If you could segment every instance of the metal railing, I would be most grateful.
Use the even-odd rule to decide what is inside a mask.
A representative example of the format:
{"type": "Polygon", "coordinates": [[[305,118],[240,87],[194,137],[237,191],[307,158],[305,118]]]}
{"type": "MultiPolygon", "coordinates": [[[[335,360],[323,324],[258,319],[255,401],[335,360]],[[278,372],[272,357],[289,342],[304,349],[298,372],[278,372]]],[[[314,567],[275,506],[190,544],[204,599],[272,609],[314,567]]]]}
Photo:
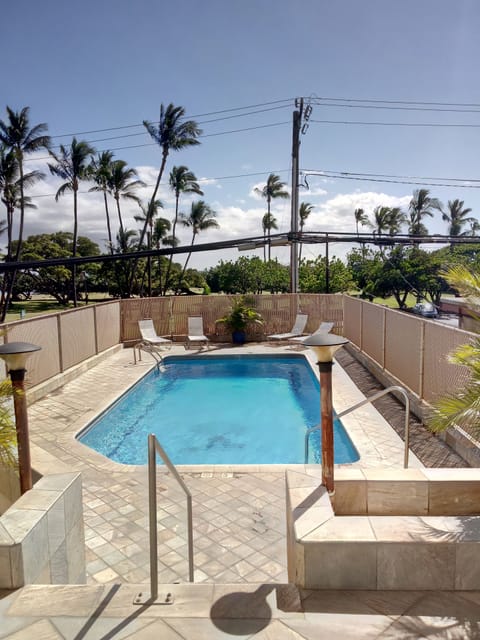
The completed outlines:
{"type": "Polygon", "coordinates": [[[189,582],[194,582],[193,541],[193,530],[192,497],[190,492],[178,472],[154,434],[149,434],[148,439],[148,467],[149,489],[149,520],[150,542],[150,574],[151,588],[149,601],[154,600],[158,597],[158,542],[157,519],[156,456],[157,452],[178,483],[185,494],[187,499],[187,520],[188,552],[189,582]]]}
{"type": "MultiPolygon", "coordinates": [[[[409,456],[409,430],[410,401],[405,389],[399,386],[391,386],[378,392],[336,415],[335,417],[339,419],[361,407],[369,403],[372,403],[383,396],[394,391],[398,392],[404,397],[405,403],[405,418],[404,441],[405,445],[404,450],[404,468],[408,468],[409,456]]],[[[307,429],[305,436],[305,464],[308,464],[309,448],[309,436],[317,430],[321,430],[321,424],[307,429]]]]}

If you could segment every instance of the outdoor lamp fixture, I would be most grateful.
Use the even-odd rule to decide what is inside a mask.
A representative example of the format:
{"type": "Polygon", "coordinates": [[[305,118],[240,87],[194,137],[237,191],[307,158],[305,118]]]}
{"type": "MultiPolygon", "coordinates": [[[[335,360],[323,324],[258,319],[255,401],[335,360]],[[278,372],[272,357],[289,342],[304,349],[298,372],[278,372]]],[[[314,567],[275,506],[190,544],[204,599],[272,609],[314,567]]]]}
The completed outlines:
{"type": "Polygon", "coordinates": [[[27,406],[24,384],[26,362],[31,353],[40,350],[40,346],[29,343],[21,342],[12,342],[0,346],[0,357],[5,361],[7,369],[12,381],[16,430],[17,436],[19,471],[21,493],[24,493],[32,488],[32,479],[29,442],[27,406]]]}
{"type": "Polygon", "coordinates": [[[317,356],[320,375],[320,392],[322,456],[322,482],[330,495],[334,495],[334,447],[333,424],[332,387],[332,360],[336,351],[349,342],[346,338],[328,333],[316,333],[303,340],[303,344],[313,350],[317,356]]]}

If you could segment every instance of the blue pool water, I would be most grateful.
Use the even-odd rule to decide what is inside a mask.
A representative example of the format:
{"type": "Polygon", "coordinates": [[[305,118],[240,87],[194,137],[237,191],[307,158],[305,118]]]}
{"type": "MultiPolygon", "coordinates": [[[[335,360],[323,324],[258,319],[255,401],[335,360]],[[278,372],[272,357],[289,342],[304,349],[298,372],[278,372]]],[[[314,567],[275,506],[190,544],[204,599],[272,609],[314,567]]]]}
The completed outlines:
{"type": "MultiPolygon", "coordinates": [[[[154,433],[174,464],[292,464],[304,462],[305,429],[319,423],[319,383],[305,358],[297,353],[284,356],[252,356],[166,357],[164,371],[152,371],[80,435],[80,441],[111,459],[126,464],[145,464],[147,460],[147,435],[154,433]]],[[[360,458],[341,423],[335,420],[335,463],[354,462],[360,458]]],[[[318,430],[310,438],[310,462],[321,461],[320,436],[318,430]]]]}

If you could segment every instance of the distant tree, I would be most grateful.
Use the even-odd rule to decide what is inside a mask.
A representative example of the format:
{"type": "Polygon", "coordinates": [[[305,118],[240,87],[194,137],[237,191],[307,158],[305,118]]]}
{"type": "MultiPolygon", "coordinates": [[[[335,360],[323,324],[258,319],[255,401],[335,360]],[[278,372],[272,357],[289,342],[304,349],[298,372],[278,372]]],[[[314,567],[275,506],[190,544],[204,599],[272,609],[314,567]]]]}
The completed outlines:
{"type": "MultiPolygon", "coordinates": [[[[76,258],[77,252],[78,224],[78,208],[77,197],[80,180],[88,180],[90,176],[89,167],[89,162],[95,151],[86,141],[79,141],[74,137],[69,148],[60,144],[60,152],[57,154],[50,150],[49,152],[55,163],[48,163],[51,174],[56,176],[66,181],[58,188],[55,197],[56,201],[68,191],[73,191],[74,224],[73,231],[72,256],[76,258]]],[[[76,268],[74,264],[72,271],[72,279],[73,301],[74,306],[77,307],[76,268]]]]}
{"type": "MultiPolygon", "coordinates": [[[[268,217],[267,220],[270,220],[271,208],[271,200],[278,198],[285,199],[289,197],[289,193],[284,188],[287,183],[282,182],[279,176],[272,173],[268,176],[265,186],[261,189],[255,188],[255,192],[259,194],[266,199],[267,205],[267,213],[268,217]]],[[[269,243],[268,246],[268,261],[271,257],[271,248],[269,243]]],[[[268,241],[270,238],[270,230],[267,226],[267,231],[268,241]]]]}
{"type": "MultiPolygon", "coordinates": [[[[170,187],[175,196],[175,214],[173,222],[172,235],[172,246],[176,246],[177,240],[176,230],[179,216],[179,203],[181,195],[186,194],[190,194],[203,195],[203,191],[201,190],[194,173],[189,170],[185,165],[173,167],[170,173],[169,180],[170,187]]],[[[165,295],[170,284],[169,280],[172,262],[173,262],[173,255],[171,253],[165,278],[164,296],[165,295]]]]}
{"type": "MultiPolygon", "coordinates": [[[[160,106],[160,116],[158,125],[145,120],[142,123],[150,135],[160,147],[162,151],[162,159],[157,179],[151,199],[152,202],[156,200],[159,186],[165,169],[167,158],[171,150],[178,151],[201,143],[198,139],[202,132],[195,121],[185,119],[185,109],[180,106],[175,106],[171,103],[165,108],[162,102],[160,106]]],[[[141,243],[143,241],[144,232],[141,237],[141,243]]]]}
{"type": "MultiPolygon", "coordinates": [[[[73,299],[73,289],[70,268],[61,265],[52,267],[38,267],[24,271],[30,285],[38,292],[50,295],[55,298],[60,305],[65,306],[73,299]]],[[[41,234],[30,236],[24,241],[24,252],[23,259],[28,262],[54,258],[69,258],[73,250],[73,234],[69,232],[58,232],[51,234],[41,234]]],[[[100,255],[100,250],[98,245],[88,238],[79,235],[77,239],[77,254],[84,257],[100,255]]],[[[94,274],[99,273],[100,267],[92,262],[82,266],[82,270],[94,274]]],[[[20,289],[24,286],[19,279],[20,289]]]]}
{"type": "MultiPolygon", "coordinates": [[[[148,225],[147,238],[147,249],[150,250],[152,246],[153,238],[153,232],[157,214],[159,209],[163,207],[163,203],[158,199],[153,203],[150,201],[147,206],[139,200],[138,201],[139,206],[143,214],[134,216],[135,221],[140,222],[144,225],[146,220],[148,225]]],[[[152,294],[151,256],[149,256],[147,259],[148,294],[149,298],[152,294]]]]}
{"type": "Polygon", "coordinates": [[[362,208],[357,208],[354,212],[355,222],[356,226],[356,230],[357,236],[359,233],[359,223],[363,226],[367,226],[369,223],[368,215],[366,214],[362,208]]]}
{"type": "Polygon", "coordinates": [[[109,251],[113,253],[113,243],[110,220],[107,195],[109,191],[109,185],[111,180],[113,157],[113,152],[109,151],[100,152],[97,157],[93,159],[90,168],[90,174],[96,185],[88,191],[101,191],[103,194],[106,219],[109,251]]]}
{"type": "MultiPolygon", "coordinates": [[[[20,191],[19,203],[20,207],[20,212],[19,229],[17,241],[17,253],[14,260],[18,261],[21,257],[23,236],[25,204],[24,195],[24,188],[27,184],[24,178],[24,167],[23,165],[25,156],[29,155],[39,150],[44,149],[48,150],[50,146],[50,137],[44,133],[48,130],[47,124],[43,123],[30,127],[29,116],[30,107],[24,107],[20,112],[16,112],[7,106],[6,108],[8,120],[4,121],[0,120],[0,142],[8,150],[12,152],[15,158],[18,168],[19,177],[18,184],[20,191]]],[[[40,178],[44,175],[36,171],[36,178],[40,178]]]]}
{"type": "MultiPolygon", "coordinates": [[[[277,230],[278,228],[277,221],[275,217],[274,217],[272,213],[265,213],[262,219],[262,227],[264,239],[267,245],[267,238],[270,239],[271,230],[277,230]]],[[[270,245],[268,242],[268,258],[270,261],[270,245]]],[[[266,261],[266,245],[264,245],[264,261],[266,261]]]]}
{"type": "Polygon", "coordinates": [[[405,216],[399,207],[391,207],[379,206],[374,209],[374,220],[373,227],[376,233],[380,235],[387,234],[391,236],[395,235],[399,233],[402,225],[406,220],[405,216]]]}
{"type": "MultiPolygon", "coordinates": [[[[192,203],[189,215],[182,214],[180,218],[181,223],[192,230],[191,246],[193,247],[196,238],[198,234],[209,229],[219,228],[219,224],[215,218],[216,212],[202,200],[200,200],[192,203]]],[[[183,278],[191,256],[191,250],[188,254],[180,279],[180,286],[182,286],[183,278]]]]}
{"type": "MultiPolygon", "coordinates": [[[[30,107],[24,107],[19,113],[6,106],[7,120],[0,120],[0,142],[4,147],[5,153],[12,152],[18,172],[18,178],[15,182],[18,193],[16,200],[20,214],[15,256],[13,257],[11,252],[12,238],[12,224],[8,231],[10,237],[7,249],[7,260],[13,259],[19,261],[22,255],[25,212],[28,202],[25,196],[25,187],[44,176],[40,171],[30,172],[28,180],[24,173],[24,160],[26,156],[42,149],[49,149],[50,143],[50,137],[46,135],[47,125],[43,123],[30,127],[29,115],[30,107]]],[[[4,322],[10,301],[17,272],[12,272],[4,277],[0,302],[0,322],[4,322]]],[[[9,224],[7,219],[7,229],[9,224]]]]}
{"type": "Polygon", "coordinates": [[[418,236],[428,235],[428,230],[423,221],[425,217],[433,217],[435,211],[441,210],[441,202],[436,198],[430,197],[428,189],[419,189],[414,191],[413,196],[409,204],[409,226],[408,231],[409,235],[418,236]]]}
{"type": "Polygon", "coordinates": [[[326,285],[327,281],[327,268],[329,277],[329,292],[332,293],[349,291],[353,285],[352,275],[348,267],[338,258],[334,257],[327,262],[325,256],[319,256],[313,260],[302,260],[299,271],[299,284],[301,293],[324,293],[327,289],[326,285]]]}
{"type": "MultiPolygon", "coordinates": [[[[300,233],[303,233],[304,227],[312,211],[315,206],[307,202],[301,202],[299,209],[299,229],[300,233]]],[[[303,243],[301,241],[300,243],[298,261],[301,262],[302,256],[303,243]]]]}
{"type": "Polygon", "coordinates": [[[468,224],[474,225],[478,225],[478,221],[473,217],[469,217],[468,215],[473,210],[470,208],[464,208],[464,202],[458,199],[448,201],[447,211],[440,209],[442,213],[442,220],[448,223],[448,235],[454,237],[471,235],[471,231],[462,231],[463,227],[468,224]]]}
{"type": "Polygon", "coordinates": [[[212,292],[216,293],[221,292],[228,294],[259,294],[267,290],[273,293],[288,291],[289,287],[289,267],[281,264],[276,260],[265,263],[257,256],[250,257],[242,256],[235,261],[221,261],[215,266],[204,272],[205,279],[212,292]]]}
{"type": "MultiPolygon", "coordinates": [[[[136,192],[140,188],[147,186],[143,181],[138,179],[137,171],[133,168],[127,168],[127,163],[122,160],[112,161],[110,178],[108,182],[109,190],[115,200],[119,222],[119,227],[120,237],[125,237],[125,231],[120,206],[120,199],[126,199],[134,202],[140,205],[140,199],[136,192]]],[[[147,228],[150,219],[146,218],[143,226],[147,228]]],[[[143,242],[143,235],[140,241],[143,242]]]]}

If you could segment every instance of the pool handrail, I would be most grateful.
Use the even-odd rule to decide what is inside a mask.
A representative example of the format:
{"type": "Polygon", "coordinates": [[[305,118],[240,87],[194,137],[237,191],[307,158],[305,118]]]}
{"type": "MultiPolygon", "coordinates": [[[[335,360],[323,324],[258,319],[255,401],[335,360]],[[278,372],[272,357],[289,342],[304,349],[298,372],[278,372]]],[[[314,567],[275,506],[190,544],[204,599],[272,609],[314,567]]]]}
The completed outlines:
{"type": "Polygon", "coordinates": [[[169,470],[177,481],[187,498],[187,522],[188,550],[189,582],[194,582],[193,537],[192,495],[172,462],[154,434],[148,434],[148,467],[149,489],[149,519],[150,541],[150,578],[151,588],[149,602],[155,601],[158,596],[158,545],[157,512],[156,469],[156,454],[158,453],[169,470]]]}
{"type": "MultiPolygon", "coordinates": [[[[407,393],[403,387],[396,385],[384,389],[378,392],[347,409],[339,413],[334,416],[338,419],[369,403],[373,403],[374,401],[387,394],[395,391],[399,393],[404,397],[405,403],[405,417],[404,440],[404,468],[408,468],[409,456],[409,440],[410,430],[409,426],[410,404],[410,400],[407,393]]],[[[309,446],[309,438],[310,434],[317,430],[321,430],[321,423],[308,429],[305,434],[305,464],[308,464],[309,446]]]]}

